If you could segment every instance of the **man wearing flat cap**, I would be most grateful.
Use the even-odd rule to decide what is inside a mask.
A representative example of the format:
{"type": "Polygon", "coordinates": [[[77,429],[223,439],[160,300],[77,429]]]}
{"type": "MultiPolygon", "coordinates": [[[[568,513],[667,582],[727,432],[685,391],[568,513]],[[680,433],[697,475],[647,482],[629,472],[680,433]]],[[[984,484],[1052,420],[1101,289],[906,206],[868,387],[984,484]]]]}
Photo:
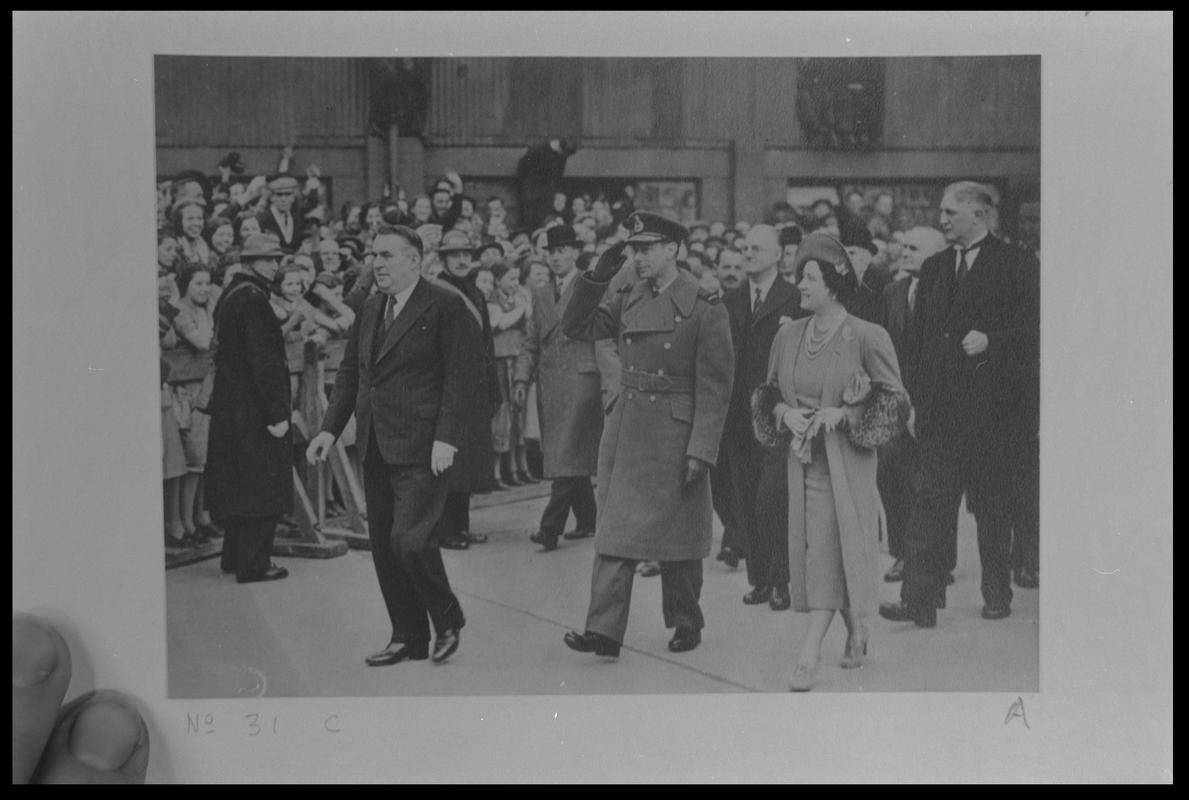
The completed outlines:
{"type": "Polygon", "coordinates": [[[282,249],[289,254],[297,249],[302,234],[303,223],[294,207],[299,187],[297,179],[283,175],[271,180],[268,184],[270,195],[268,209],[257,214],[257,219],[263,232],[271,233],[279,239],[282,249]]]}
{"type": "Polygon", "coordinates": [[[218,514],[225,528],[222,562],[223,572],[234,572],[239,583],[274,580],[286,577],[288,571],[269,562],[276,526],[281,516],[292,512],[293,492],[289,424],[291,409],[288,365],[283,337],[270,304],[270,287],[283,255],[276,237],[265,233],[249,236],[240,255],[246,269],[236,274],[221,296],[215,311],[214,382],[208,409],[211,418],[205,479],[207,505],[218,514]]]}
{"type": "Polygon", "coordinates": [[[590,477],[596,474],[604,411],[600,349],[606,354],[611,343],[569,338],[561,328],[562,316],[572,299],[578,275],[577,262],[581,245],[572,226],[560,225],[547,229],[546,252],[553,280],[534,291],[526,336],[514,370],[514,403],[523,408],[530,383],[537,381],[537,409],[540,421],[544,476],[552,481],[550,500],[542,515],[539,528],[529,539],[549,552],[555,549],[572,510],[577,527],[564,535],[567,540],[594,536],[596,525],[596,500],[590,477]]]}
{"type": "Polygon", "coordinates": [[[568,632],[564,640],[571,649],[616,657],[625,636],[635,565],[640,560],[660,561],[665,626],[677,629],[668,646],[671,652],[685,652],[699,646],[704,621],[699,603],[702,580],[702,561],[710,552],[713,516],[708,471],[715,464],[731,396],[734,360],[727,310],[699,291],[697,279],[677,267],[677,258],[688,233],[680,224],[656,214],[635,211],[625,222],[629,238],[606,251],[592,271],[579,277],[561,323],[565,334],[573,338],[592,340],[616,337],[622,366],[621,394],[603,429],[598,466],[598,509],[591,597],[584,633],[568,632]],[[608,282],[619,271],[626,247],[639,281],[607,294],[608,282]]]}
{"type": "Polygon", "coordinates": [[[478,343],[477,328],[458,293],[421,276],[423,244],[419,236],[407,227],[381,225],[372,243],[374,276],[379,291],[366,301],[352,326],[322,428],[306,450],[311,464],[324,459],[354,413],[357,424],[357,441],[362,457],[373,561],[391,625],[390,643],[365,659],[370,667],[430,658],[430,622],[437,636],[431,656],[435,662],[445,661],[457,648],[464,616],[447,578],[434,528],[444,509],[448,488],[447,477],[466,436],[478,343]]]}

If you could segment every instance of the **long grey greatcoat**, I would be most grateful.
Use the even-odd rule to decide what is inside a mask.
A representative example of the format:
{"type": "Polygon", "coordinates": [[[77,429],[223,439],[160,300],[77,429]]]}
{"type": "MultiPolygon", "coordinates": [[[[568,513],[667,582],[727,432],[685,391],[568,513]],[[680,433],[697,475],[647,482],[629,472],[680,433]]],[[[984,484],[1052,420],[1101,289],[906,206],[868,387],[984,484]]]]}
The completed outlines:
{"type": "MultiPolygon", "coordinates": [[[[823,435],[837,518],[849,609],[859,618],[876,612],[878,605],[878,491],[876,481],[877,451],[853,446],[842,428],[823,435]]],[[[843,391],[860,368],[868,375],[872,384],[893,392],[904,393],[897,360],[889,335],[882,327],[848,315],[835,335],[830,352],[821,355],[829,358],[819,406],[843,408],[843,391]]],[[[790,593],[794,610],[809,611],[806,589],[806,528],[823,522],[806,518],[803,464],[790,448],[788,460],[790,593]]],[[[777,382],[786,403],[797,406],[793,377],[796,362],[803,352],[803,338],[811,317],[785,323],[774,339],[769,359],[768,382],[777,382]]],[[[862,406],[847,407],[849,423],[854,424],[862,413],[862,406]]]]}
{"type": "Polygon", "coordinates": [[[608,344],[570,338],[561,329],[562,314],[573,296],[578,277],[574,277],[558,302],[553,298],[553,284],[534,290],[525,340],[515,366],[513,381],[531,383],[535,376],[537,383],[537,406],[540,423],[544,476],[549,478],[593,476],[597,469],[599,444],[603,429],[604,401],[598,348],[604,348],[608,344]]]}
{"type": "Polygon", "coordinates": [[[290,420],[289,373],[283,335],[271,306],[268,284],[250,271],[237,274],[222,296],[215,312],[218,342],[214,356],[215,378],[208,408],[211,418],[205,474],[207,506],[222,516],[268,517],[292,512],[293,496],[291,433],[277,439],[267,432],[267,426],[290,420]]]}
{"type": "Polygon", "coordinates": [[[602,555],[643,560],[693,560],[705,558],[710,552],[713,515],[708,478],[683,492],[681,482],[687,456],[714,465],[730,401],[734,364],[728,314],[723,306],[699,293],[696,278],[681,270],[671,285],[655,298],[647,281],[626,285],[603,298],[607,285],[579,276],[561,325],[569,337],[592,339],[617,337],[624,378],[620,396],[606,423],[600,447],[598,468],[596,552],[602,555]],[[630,384],[632,371],[690,381],[691,391],[641,391],[630,384]]]}

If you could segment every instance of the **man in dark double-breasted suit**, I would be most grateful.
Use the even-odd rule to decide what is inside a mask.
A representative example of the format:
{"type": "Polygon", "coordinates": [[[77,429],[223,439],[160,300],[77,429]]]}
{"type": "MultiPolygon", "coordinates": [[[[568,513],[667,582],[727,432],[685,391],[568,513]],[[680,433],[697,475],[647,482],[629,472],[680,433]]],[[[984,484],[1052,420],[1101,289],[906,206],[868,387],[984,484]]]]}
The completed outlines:
{"type": "Polygon", "coordinates": [[[373,560],[393,631],[388,645],[366,659],[372,667],[429,657],[430,621],[436,633],[433,660],[442,661],[455,651],[464,617],[447,578],[434,530],[448,493],[447,473],[466,434],[475,363],[481,351],[477,328],[457,291],[420,276],[423,243],[413,230],[399,226],[382,226],[372,243],[374,275],[379,292],[365,302],[350,334],[321,431],[311,442],[306,455],[312,463],[324,458],[354,412],[357,419],[357,440],[362,456],[373,560]]]}
{"type": "Polygon", "coordinates": [[[980,184],[962,181],[946,188],[941,205],[941,230],[952,245],[924,262],[916,300],[921,339],[913,396],[920,453],[919,487],[906,532],[901,603],[881,605],[880,615],[893,620],[910,620],[925,628],[936,624],[936,608],[944,607],[947,570],[947,543],[955,536],[960,500],[968,492],[976,521],[982,573],[983,618],[999,620],[1009,615],[1012,596],[1010,562],[1012,493],[1011,416],[1027,383],[1028,366],[1036,351],[1039,328],[1039,292],[1037,262],[1029,253],[1001,242],[988,233],[988,212],[994,206],[990,192],[980,184]]]}
{"type": "Polygon", "coordinates": [[[752,429],[751,394],[766,379],[772,342],[782,323],[807,315],[800,307],[800,291],[792,284],[779,278],[778,268],[781,252],[777,230],[767,225],[752,226],[742,243],[742,267],[747,279],[737,288],[726,293],[723,300],[729,314],[735,358],[735,371],[730,408],[724,433],[723,446],[727,451],[738,522],[744,530],[748,579],[753,588],[742,599],[748,605],[767,603],[776,611],[790,608],[788,552],[788,511],[786,455],[780,452],[767,452],[757,443],[752,429]]]}

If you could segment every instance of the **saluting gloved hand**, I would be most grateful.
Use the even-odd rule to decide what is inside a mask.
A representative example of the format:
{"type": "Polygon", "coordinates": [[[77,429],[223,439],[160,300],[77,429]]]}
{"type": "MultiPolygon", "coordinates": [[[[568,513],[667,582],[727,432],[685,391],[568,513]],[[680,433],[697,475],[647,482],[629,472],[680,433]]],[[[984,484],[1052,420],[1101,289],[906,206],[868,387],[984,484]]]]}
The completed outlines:
{"type": "Polygon", "coordinates": [[[590,272],[588,276],[590,280],[600,283],[609,282],[619,270],[624,260],[624,251],[626,247],[626,242],[619,242],[611,247],[602,254],[595,266],[590,272]]]}
{"type": "Polygon", "coordinates": [[[709,469],[710,465],[698,458],[694,457],[687,457],[682,479],[682,490],[687,490],[700,482],[705,476],[709,469]]]}

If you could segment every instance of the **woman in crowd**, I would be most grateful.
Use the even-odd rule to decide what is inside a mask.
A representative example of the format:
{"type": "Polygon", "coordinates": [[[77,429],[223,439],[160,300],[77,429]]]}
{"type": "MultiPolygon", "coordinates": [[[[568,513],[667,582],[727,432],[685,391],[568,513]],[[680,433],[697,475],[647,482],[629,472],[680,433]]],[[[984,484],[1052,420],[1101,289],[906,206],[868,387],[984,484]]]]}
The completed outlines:
{"type": "Polygon", "coordinates": [[[179,510],[180,482],[187,473],[186,458],[174,409],[174,398],[172,389],[168,381],[170,370],[166,360],[160,359],[161,376],[160,395],[163,444],[163,473],[164,543],[167,548],[176,549],[192,546],[195,542],[186,536],[180,518],[179,510]]]}
{"type": "Polygon", "coordinates": [[[877,579],[879,499],[876,486],[876,450],[859,445],[873,421],[867,410],[883,411],[889,419],[906,419],[907,400],[892,344],[885,329],[848,315],[844,306],[857,291],[857,281],[844,247],[834,238],[817,232],[803,238],[794,264],[803,308],[813,315],[784,325],[773,342],[769,357],[768,385],[757,390],[754,402],[757,436],[771,445],[774,431],[788,431],[789,551],[792,607],[811,616],[789,683],[790,691],[811,690],[820,661],[821,644],[836,610],[840,612],[848,631],[841,667],[860,667],[868,649],[866,618],[878,608],[877,579]]]}
{"type": "MultiPolygon", "coordinates": [[[[203,397],[204,382],[196,381],[177,384],[175,388],[178,421],[185,456],[187,472],[180,481],[180,517],[185,534],[200,544],[222,537],[221,531],[214,527],[204,502],[202,481],[206,458],[209,418],[202,406],[205,401],[203,397]]],[[[180,297],[174,302],[179,312],[174,319],[174,327],[182,344],[196,352],[209,352],[213,336],[213,307],[217,301],[209,270],[201,266],[183,269],[176,278],[180,297]]]]}
{"type": "Polygon", "coordinates": [[[433,215],[433,208],[431,199],[427,195],[421,194],[414,199],[410,207],[410,214],[413,219],[412,227],[416,228],[421,225],[430,222],[433,215]]]}
{"type": "Polygon", "coordinates": [[[234,247],[235,234],[233,222],[225,217],[215,216],[206,224],[203,235],[211,254],[209,265],[211,272],[211,280],[214,285],[221,286],[224,282],[224,274],[229,263],[228,256],[234,247]]]}
{"type": "Polygon", "coordinates": [[[170,229],[159,229],[157,233],[157,253],[159,272],[162,270],[168,273],[172,273],[177,265],[179,244],[175,235],[170,229]]]}
{"type": "Polygon", "coordinates": [[[185,201],[175,208],[173,216],[174,231],[179,243],[179,258],[184,264],[210,266],[211,251],[203,236],[206,222],[204,202],[200,199],[185,201]]]}
{"type": "Polygon", "coordinates": [[[489,298],[488,309],[492,328],[501,404],[493,421],[493,439],[496,455],[494,468],[496,479],[510,485],[536,482],[529,474],[524,439],[524,411],[511,402],[513,385],[512,380],[516,360],[524,341],[530,303],[530,296],[520,283],[520,268],[500,261],[491,266],[495,287],[489,298]]]}
{"type": "Polygon", "coordinates": [[[244,212],[236,217],[234,226],[235,228],[235,243],[237,247],[242,247],[244,242],[250,237],[262,232],[258,219],[252,214],[248,212],[244,212]]]}
{"type": "Polygon", "coordinates": [[[318,299],[318,303],[314,304],[317,311],[334,322],[336,327],[327,329],[331,338],[341,338],[346,335],[355,319],[355,313],[343,300],[343,281],[337,274],[330,272],[322,272],[316,277],[311,293],[318,299]]]}
{"type": "Polygon", "coordinates": [[[380,202],[371,202],[362,206],[363,234],[368,242],[374,237],[376,232],[383,223],[383,211],[380,202]]]}

